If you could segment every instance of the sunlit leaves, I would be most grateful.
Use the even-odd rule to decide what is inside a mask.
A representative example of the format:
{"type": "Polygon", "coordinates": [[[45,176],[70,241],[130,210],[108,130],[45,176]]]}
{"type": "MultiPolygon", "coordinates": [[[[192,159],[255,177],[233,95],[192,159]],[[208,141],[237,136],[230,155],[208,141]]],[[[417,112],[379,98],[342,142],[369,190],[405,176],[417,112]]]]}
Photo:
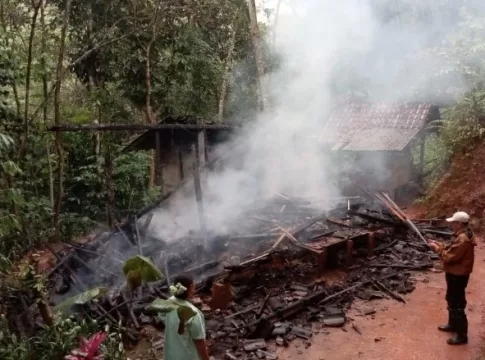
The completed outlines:
{"type": "Polygon", "coordinates": [[[12,147],[14,143],[13,139],[9,136],[5,134],[0,133],[0,155],[4,152],[8,150],[12,147]]]}

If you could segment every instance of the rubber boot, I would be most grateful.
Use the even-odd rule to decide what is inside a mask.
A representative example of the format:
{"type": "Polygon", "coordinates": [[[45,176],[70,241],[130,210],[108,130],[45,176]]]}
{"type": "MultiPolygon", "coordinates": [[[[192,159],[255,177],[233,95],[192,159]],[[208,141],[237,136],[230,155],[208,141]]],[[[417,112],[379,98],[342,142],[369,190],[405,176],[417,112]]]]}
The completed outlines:
{"type": "Polygon", "coordinates": [[[453,315],[451,310],[448,310],[448,323],[445,325],[440,325],[438,326],[438,330],[445,332],[452,332],[454,331],[453,322],[453,315]]]}
{"type": "Polygon", "coordinates": [[[467,331],[468,329],[468,323],[466,315],[464,310],[457,310],[453,324],[456,332],[456,335],[448,340],[447,343],[450,345],[463,345],[468,343],[467,331]]]}

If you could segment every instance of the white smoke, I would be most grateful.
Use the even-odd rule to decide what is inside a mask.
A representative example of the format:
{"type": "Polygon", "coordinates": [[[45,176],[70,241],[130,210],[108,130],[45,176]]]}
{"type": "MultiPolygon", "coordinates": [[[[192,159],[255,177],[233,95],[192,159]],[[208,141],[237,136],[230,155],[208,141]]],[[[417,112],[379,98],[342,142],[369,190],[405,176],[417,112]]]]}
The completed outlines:
{"type": "MultiPolygon", "coordinates": [[[[436,100],[440,84],[433,75],[439,69],[447,66],[440,56],[419,56],[423,50],[440,44],[457,25],[461,6],[468,1],[431,1],[428,7],[415,0],[343,0],[339,1],[321,0],[284,1],[278,22],[275,49],[281,59],[281,65],[277,72],[268,75],[264,82],[267,98],[271,100],[270,109],[252,121],[231,142],[218,149],[218,153],[233,152],[233,156],[222,171],[204,174],[203,191],[208,229],[217,232],[225,232],[237,224],[238,216],[255,201],[282,192],[286,194],[319,199],[338,196],[338,188],[328,174],[340,165],[332,162],[330,155],[324,151],[318,139],[325,135],[325,121],[333,106],[332,93],[340,81],[354,85],[362,79],[371,101],[436,100]],[[381,5],[395,3],[396,20],[389,14],[378,13],[381,5]],[[409,6],[422,6],[427,22],[415,17],[416,12],[409,12],[409,6]],[[342,72],[336,77],[336,70],[342,72]],[[237,152],[232,148],[236,144],[237,152]]],[[[156,210],[150,229],[156,236],[167,240],[179,238],[190,231],[199,229],[199,220],[193,188],[193,182],[189,181],[183,190],[178,192],[163,208],[156,210]]],[[[472,2],[483,9],[483,4],[472,2]]]]}

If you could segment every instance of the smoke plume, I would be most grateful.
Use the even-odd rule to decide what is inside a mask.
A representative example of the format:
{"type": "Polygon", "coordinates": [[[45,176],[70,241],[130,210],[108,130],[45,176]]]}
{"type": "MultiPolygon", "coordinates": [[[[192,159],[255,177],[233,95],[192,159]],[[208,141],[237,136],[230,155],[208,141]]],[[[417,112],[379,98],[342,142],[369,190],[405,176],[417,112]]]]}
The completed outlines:
{"type": "MultiPolygon", "coordinates": [[[[448,38],[459,29],[465,13],[484,11],[483,2],[447,0],[433,1],[405,0],[345,0],[341,1],[319,0],[299,0],[295,1],[283,1],[275,37],[277,43],[271,44],[280,60],[280,66],[276,72],[268,74],[264,82],[266,95],[271,108],[251,121],[227,144],[222,145],[216,153],[232,153],[222,170],[203,174],[204,205],[209,230],[215,233],[229,232],[237,226],[237,219],[241,212],[253,206],[254,202],[281,193],[291,196],[308,197],[315,199],[338,196],[339,192],[332,173],[339,167],[332,154],[325,151],[319,139],[325,136],[326,119],[340,96],[352,94],[365,97],[370,101],[388,102],[405,101],[445,102],[450,100],[444,89],[452,87],[467,88],[467,78],[448,71],[450,64],[438,53],[429,50],[445,45],[448,38]],[[437,76],[441,72],[446,72],[446,77],[437,76]]],[[[156,211],[149,231],[156,237],[167,240],[176,239],[200,228],[193,188],[191,181],[164,206],[156,211]]]]}

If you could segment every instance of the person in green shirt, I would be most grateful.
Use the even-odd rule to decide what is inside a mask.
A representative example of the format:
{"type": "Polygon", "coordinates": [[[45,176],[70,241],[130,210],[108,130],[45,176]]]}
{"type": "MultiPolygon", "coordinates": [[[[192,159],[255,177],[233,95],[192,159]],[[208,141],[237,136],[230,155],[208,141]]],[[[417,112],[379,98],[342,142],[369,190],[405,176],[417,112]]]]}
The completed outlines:
{"type": "Polygon", "coordinates": [[[189,300],[195,294],[195,284],[192,278],[188,276],[181,275],[174,278],[174,285],[170,289],[172,296],[169,300],[181,306],[189,307],[197,314],[184,323],[179,321],[179,317],[176,311],[172,311],[166,314],[162,318],[165,324],[164,360],[209,360],[209,358],[206,341],[205,323],[203,313],[193,305],[189,300]]]}

